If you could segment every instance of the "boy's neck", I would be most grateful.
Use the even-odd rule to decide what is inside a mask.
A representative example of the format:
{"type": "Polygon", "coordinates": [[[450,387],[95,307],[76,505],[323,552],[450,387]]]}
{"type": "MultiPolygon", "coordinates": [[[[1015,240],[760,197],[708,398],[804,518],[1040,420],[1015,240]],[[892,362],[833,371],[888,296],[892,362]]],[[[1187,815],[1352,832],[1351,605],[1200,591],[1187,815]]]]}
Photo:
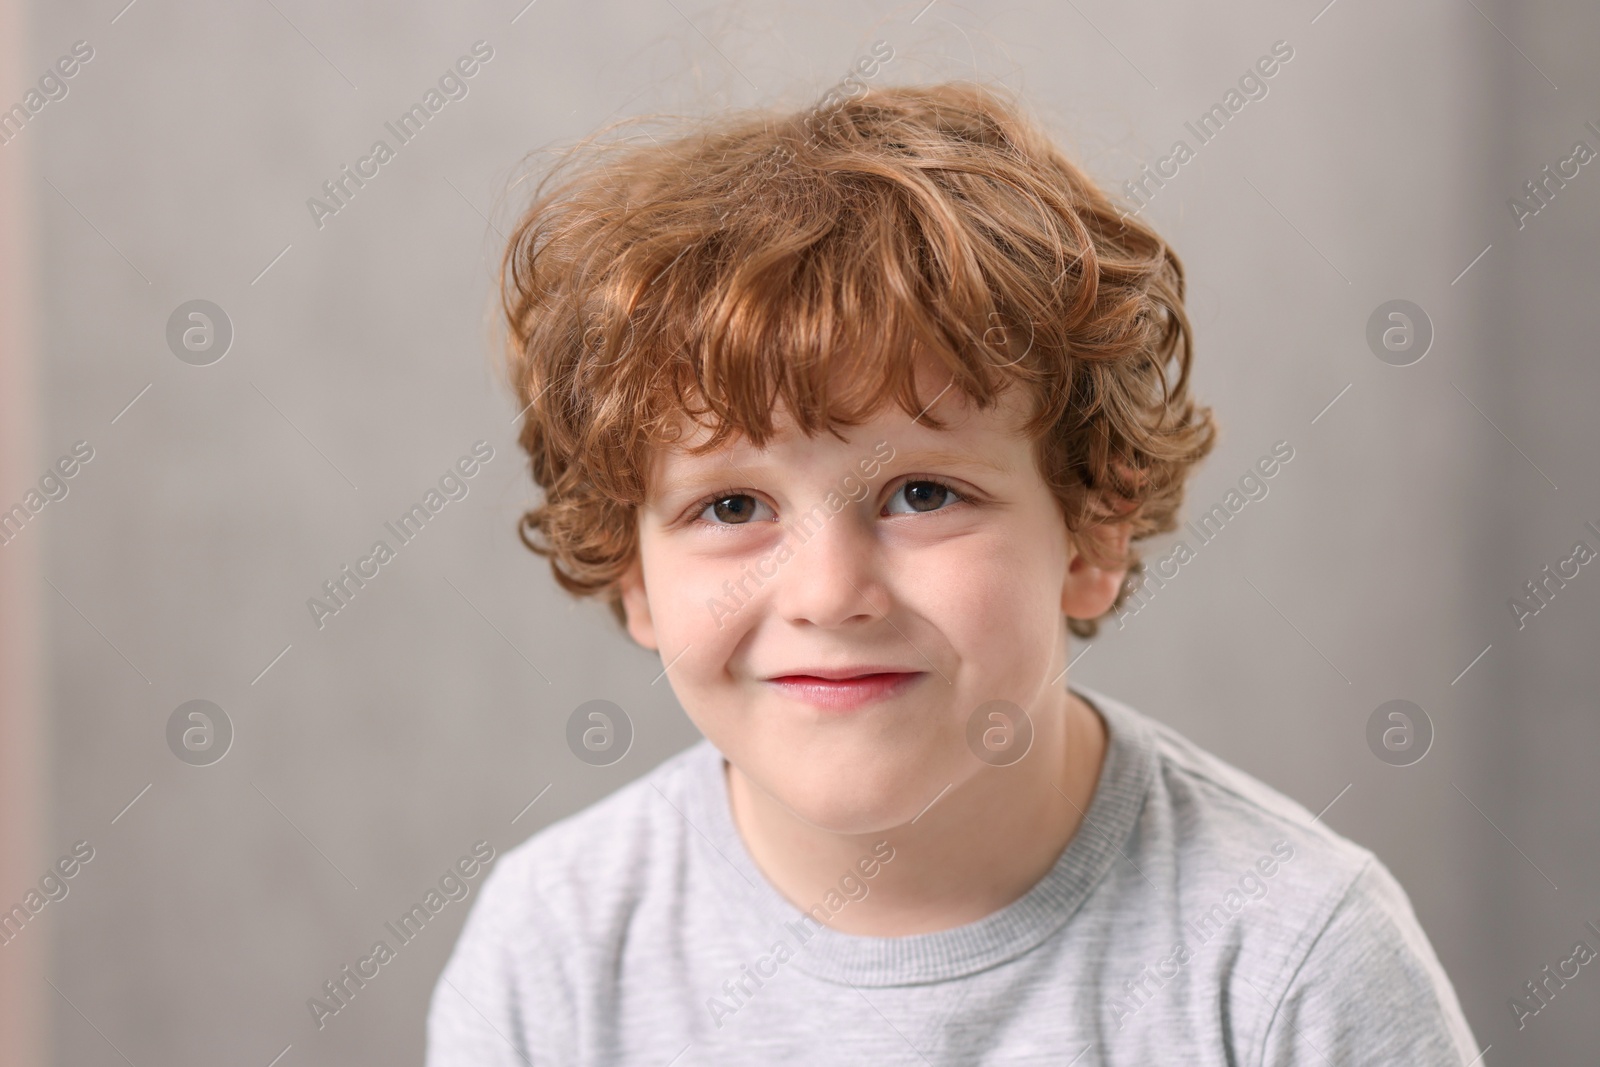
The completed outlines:
{"type": "MultiPolygon", "coordinates": [[[[943,930],[977,921],[1022,897],[1047,874],[1074,836],[1094,796],[1107,743],[1106,728],[1098,713],[1077,695],[1061,689],[1056,706],[1034,715],[1035,735],[1028,756],[1012,766],[987,770],[949,792],[916,821],[872,835],[873,842],[888,840],[894,857],[865,882],[870,891],[827,919],[830,928],[853,935],[891,937],[943,930]]],[[[838,891],[841,872],[856,872],[858,861],[872,852],[859,835],[835,835],[802,821],[726,762],[725,779],[734,823],[757,866],[783,896],[803,911],[838,891]]]]}

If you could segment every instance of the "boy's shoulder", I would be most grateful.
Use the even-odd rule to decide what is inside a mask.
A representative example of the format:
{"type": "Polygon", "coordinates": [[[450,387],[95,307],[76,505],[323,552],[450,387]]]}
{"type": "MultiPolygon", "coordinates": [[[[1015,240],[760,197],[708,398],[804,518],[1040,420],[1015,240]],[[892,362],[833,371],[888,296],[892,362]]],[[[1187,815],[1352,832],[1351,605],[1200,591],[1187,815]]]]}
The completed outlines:
{"type": "Polygon", "coordinates": [[[1151,890],[1148,905],[1180,918],[1191,934],[1207,939],[1216,932],[1243,952],[1303,961],[1331,928],[1360,927],[1366,940],[1404,934],[1408,944],[1421,939],[1421,930],[1405,891],[1377,855],[1330,828],[1306,807],[1197,744],[1176,729],[1100,692],[1080,690],[1101,712],[1113,732],[1122,734],[1117,747],[1140,768],[1142,805],[1121,848],[1138,872],[1106,890],[1119,894],[1151,890]]]}
{"type": "Polygon", "coordinates": [[[1124,702],[1092,690],[1081,690],[1124,734],[1124,741],[1148,753],[1149,777],[1146,805],[1158,807],[1162,815],[1173,820],[1173,828],[1208,858],[1219,861],[1260,851],[1256,844],[1286,839],[1307,855],[1327,878],[1353,877],[1377,859],[1372,852],[1330,829],[1317,815],[1283,793],[1205,749],[1169,725],[1141,713],[1124,702]]]}
{"type": "MultiPolygon", "coordinates": [[[[1174,934],[1174,953],[1147,973],[1151,983],[1164,979],[1164,968],[1213,967],[1216,984],[1263,1013],[1253,1040],[1264,1062],[1299,1062],[1319,1050],[1337,1062],[1373,1062],[1365,1055],[1381,1044],[1385,1062],[1462,1062],[1472,1056],[1472,1037],[1451,985],[1399,882],[1375,854],[1329,828],[1321,818],[1340,792],[1317,814],[1166,726],[1103,694],[1085,692],[1130,751],[1144,752],[1142,805],[1122,848],[1139,873],[1116,872],[1107,897],[1136,900],[1131,908],[1113,899],[1105,905],[1107,927],[1126,935],[1132,926],[1153,921],[1174,934]]],[[[1119,1021],[1142,1012],[1140,1003],[1112,1004],[1119,1021]]]]}

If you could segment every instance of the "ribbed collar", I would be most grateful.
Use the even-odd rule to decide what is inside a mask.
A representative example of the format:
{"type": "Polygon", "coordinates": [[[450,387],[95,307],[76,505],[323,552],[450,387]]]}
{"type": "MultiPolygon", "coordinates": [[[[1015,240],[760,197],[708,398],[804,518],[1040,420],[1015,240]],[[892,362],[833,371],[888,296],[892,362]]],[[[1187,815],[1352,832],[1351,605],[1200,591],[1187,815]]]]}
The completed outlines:
{"type": "Polygon", "coordinates": [[[781,895],[756,865],[734,823],[724,773],[724,756],[706,739],[686,751],[683,766],[685,815],[722,857],[708,859],[715,876],[723,886],[729,907],[727,918],[765,946],[780,937],[793,946],[798,929],[813,931],[792,965],[818,978],[860,986],[894,986],[936,982],[974,973],[1019,956],[1047,939],[1069,920],[1124,849],[1144,803],[1154,771],[1154,740],[1150,726],[1132,708],[1092,690],[1073,686],[1074,691],[1099,711],[1107,729],[1107,746],[1098,783],[1084,822],[1047,874],[1019,899],[980,920],[941,931],[897,937],[858,936],[820,927],[781,895]]]}

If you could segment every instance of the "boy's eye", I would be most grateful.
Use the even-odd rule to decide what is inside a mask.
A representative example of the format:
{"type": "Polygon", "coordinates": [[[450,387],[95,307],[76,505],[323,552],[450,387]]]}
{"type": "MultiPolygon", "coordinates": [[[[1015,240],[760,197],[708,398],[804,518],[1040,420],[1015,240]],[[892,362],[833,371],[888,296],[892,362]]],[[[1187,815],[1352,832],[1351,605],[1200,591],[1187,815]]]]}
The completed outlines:
{"type": "Polygon", "coordinates": [[[754,497],[747,494],[734,493],[721,495],[707,502],[699,517],[706,518],[709,511],[716,518],[708,520],[718,524],[744,524],[750,522],[757,509],[767,506],[754,497]]]}
{"type": "Polygon", "coordinates": [[[905,482],[886,505],[889,514],[906,514],[930,512],[942,509],[948,501],[961,499],[960,495],[945,483],[926,479],[905,482]],[[903,501],[909,506],[909,511],[895,511],[895,505],[903,501]]]}
{"type": "MultiPolygon", "coordinates": [[[[912,514],[933,512],[946,509],[949,503],[965,499],[954,488],[943,482],[925,478],[905,481],[885,505],[885,514],[912,514]]],[[[696,518],[714,525],[743,525],[762,519],[770,520],[776,518],[769,506],[751,494],[725,491],[705,500],[698,510],[696,518]]]]}

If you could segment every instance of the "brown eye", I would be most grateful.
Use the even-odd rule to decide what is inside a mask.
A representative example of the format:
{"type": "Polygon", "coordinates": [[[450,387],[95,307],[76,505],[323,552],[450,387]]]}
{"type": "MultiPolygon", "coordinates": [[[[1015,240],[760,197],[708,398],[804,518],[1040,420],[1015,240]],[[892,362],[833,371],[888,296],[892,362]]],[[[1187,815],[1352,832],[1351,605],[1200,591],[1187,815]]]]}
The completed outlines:
{"type": "Polygon", "coordinates": [[[753,499],[747,496],[730,496],[714,502],[711,506],[718,519],[726,522],[739,523],[746,522],[753,513],[753,499]]]}
{"type": "Polygon", "coordinates": [[[728,494],[709,501],[701,512],[701,518],[706,517],[708,512],[715,518],[708,520],[716,524],[745,524],[751,521],[757,510],[763,506],[756,498],[747,494],[728,494]]]}
{"type": "Polygon", "coordinates": [[[904,514],[909,512],[895,511],[893,505],[902,501],[909,505],[910,513],[922,513],[940,510],[952,499],[962,499],[950,487],[941,482],[930,480],[913,480],[905,483],[890,501],[890,514],[904,514]]]}

